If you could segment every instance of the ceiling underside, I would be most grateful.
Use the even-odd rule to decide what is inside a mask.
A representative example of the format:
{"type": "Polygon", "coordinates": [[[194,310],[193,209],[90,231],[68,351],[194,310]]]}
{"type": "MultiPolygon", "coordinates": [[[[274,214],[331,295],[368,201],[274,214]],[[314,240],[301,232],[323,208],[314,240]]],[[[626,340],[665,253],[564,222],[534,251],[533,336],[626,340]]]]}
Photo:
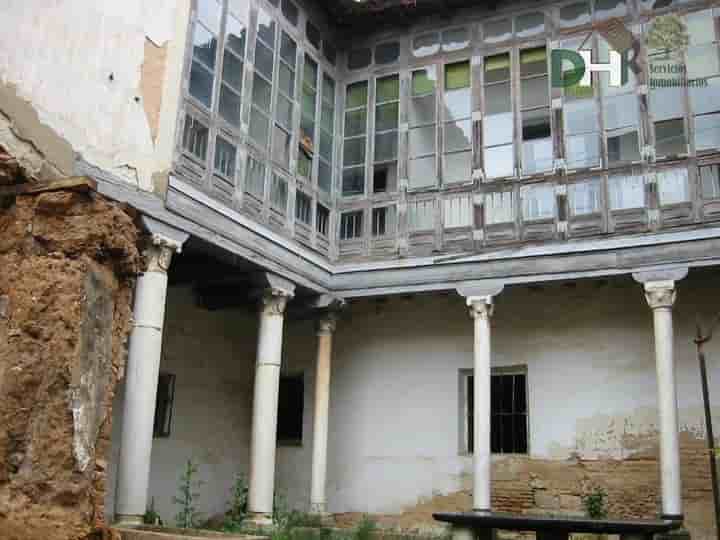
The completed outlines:
{"type": "Polygon", "coordinates": [[[499,5],[499,0],[367,0],[359,2],[355,0],[316,0],[321,5],[337,28],[355,35],[365,33],[370,30],[375,31],[391,26],[403,26],[411,24],[421,18],[430,16],[449,17],[458,9],[473,6],[477,7],[481,6],[493,10],[499,5]]]}

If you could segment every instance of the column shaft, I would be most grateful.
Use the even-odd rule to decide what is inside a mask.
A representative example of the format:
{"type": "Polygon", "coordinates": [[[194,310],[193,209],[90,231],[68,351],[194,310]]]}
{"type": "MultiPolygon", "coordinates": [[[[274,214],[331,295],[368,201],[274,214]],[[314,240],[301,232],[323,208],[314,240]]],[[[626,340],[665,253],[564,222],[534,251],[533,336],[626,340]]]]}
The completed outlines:
{"type": "Polygon", "coordinates": [[[134,309],[134,325],[130,339],[128,361],[126,370],[124,407],[115,508],[117,521],[139,522],[146,511],[150,470],[155,406],[162,346],[162,339],[167,289],[167,273],[161,270],[147,272],[139,277],[136,286],[134,309]]]}
{"type": "Polygon", "coordinates": [[[273,508],[277,422],[278,399],[281,363],[285,304],[287,300],[286,296],[269,293],[263,299],[263,305],[261,309],[254,388],[248,500],[248,508],[252,521],[258,524],[271,524],[273,508]]]}
{"type": "Polygon", "coordinates": [[[329,415],[329,402],[332,348],[332,333],[334,329],[334,321],[321,321],[318,333],[318,345],[315,384],[314,419],[311,487],[310,508],[312,513],[323,514],[327,513],[326,485],[327,467],[327,454],[329,415]]]}

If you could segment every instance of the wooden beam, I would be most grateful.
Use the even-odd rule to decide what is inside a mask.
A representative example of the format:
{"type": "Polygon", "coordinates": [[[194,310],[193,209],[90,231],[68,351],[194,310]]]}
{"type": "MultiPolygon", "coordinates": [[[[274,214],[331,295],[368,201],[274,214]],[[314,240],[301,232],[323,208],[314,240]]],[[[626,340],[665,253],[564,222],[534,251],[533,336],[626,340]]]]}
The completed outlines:
{"type": "Polygon", "coordinates": [[[7,196],[29,194],[34,194],[52,191],[68,190],[85,192],[97,190],[97,182],[89,177],[82,176],[71,177],[44,182],[28,183],[6,186],[0,186],[0,196],[7,196]]]}

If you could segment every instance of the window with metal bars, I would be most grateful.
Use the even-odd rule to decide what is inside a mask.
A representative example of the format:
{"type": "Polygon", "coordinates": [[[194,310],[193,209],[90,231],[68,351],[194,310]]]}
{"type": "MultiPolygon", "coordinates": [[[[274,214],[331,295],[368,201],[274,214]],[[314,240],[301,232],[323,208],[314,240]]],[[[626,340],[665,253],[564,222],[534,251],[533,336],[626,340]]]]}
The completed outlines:
{"type": "MultiPolygon", "coordinates": [[[[528,418],[527,395],[527,373],[524,367],[494,369],[491,378],[491,452],[499,454],[528,454],[528,418]]],[[[474,377],[469,369],[464,379],[465,383],[466,409],[466,444],[467,452],[472,454],[474,450],[474,377]]]]}

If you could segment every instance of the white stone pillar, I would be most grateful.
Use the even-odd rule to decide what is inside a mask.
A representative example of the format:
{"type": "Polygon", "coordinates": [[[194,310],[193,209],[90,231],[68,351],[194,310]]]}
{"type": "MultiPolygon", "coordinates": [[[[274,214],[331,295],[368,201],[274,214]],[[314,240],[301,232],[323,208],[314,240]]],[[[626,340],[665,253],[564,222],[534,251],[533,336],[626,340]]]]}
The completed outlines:
{"type": "Polygon", "coordinates": [[[248,502],[249,522],[257,526],[272,524],[275,466],[278,400],[283,338],[284,314],[287,303],[294,295],[294,286],[289,285],[281,288],[272,286],[263,292],[260,310],[260,321],[254,387],[248,502]]]}
{"type": "Polygon", "coordinates": [[[327,455],[329,416],[329,401],[333,334],[336,328],[337,316],[333,313],[326,313],[319,319],[317,332],[318,340],[315,379],[314,421],[311,479],[310,512],[321,516],[327,520],[328,515],[326,493],[327,455]]]}
{"type": "Polygon", "coordinates": [[[168,277],[167,272],[174,251],[178,250],[181,244],[156,236],[152,245],[146,252],[148,263],[147,271],[137,278],[133,315],[134,323],[130,338],[128,358],[125,377],[125,390],[115,507],[115,521],[121,523],[140,523],[147,508],[155,407],[160,364],[168,277]]]}
{"type": "Polygon", "coordinates": [[[491,441],[490,437],[491,403],[490,397],[491,383],[491,343],[490,320],[493,311],[492,297],[467,297],[467,303],[470,308],[470,315],[474,320],[474,356],[473,369],[474,391],[473,468],[473,511],[491,511],[491,441]]]}
{"type": "Polygon", "coordinates": [[[644,283],[645,296],[649,305],[653,312],[656,365],[658,393],[658,405],[660,429],[660,456],[662,507],[663,517],[681,520],[683,516],[680,466],[680,456],[678,432],[678,412],[674,357],[673,353],[674,341],[672,310],[676,295],[674,281],[652,281],[644,283]]]}

